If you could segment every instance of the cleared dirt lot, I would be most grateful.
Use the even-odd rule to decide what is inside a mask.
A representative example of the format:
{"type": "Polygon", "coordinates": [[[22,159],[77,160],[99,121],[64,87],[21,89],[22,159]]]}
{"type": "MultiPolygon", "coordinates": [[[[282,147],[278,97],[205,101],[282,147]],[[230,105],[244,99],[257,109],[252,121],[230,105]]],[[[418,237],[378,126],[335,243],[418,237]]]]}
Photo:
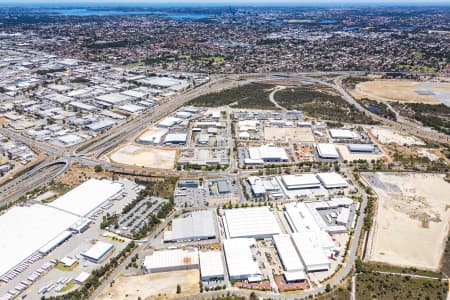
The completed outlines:
{"type": "Polygon", "coordinates": [[[413,145],[426,145],[423,141],[413,136],[408,135],[408,136],[404,135],[397,131],[390,128],[384,127],[373,127],[368,129],[369,133],[373,137],[378,140],[381,144],[388,144],[393,143],[401,146],[404,145],[410,146],[413,145]]]}
{"type": "Polygon", "coordinates": [[[128,144],[121,146],[106,156],[110,161],[123,164],[130,165],[140,166],[152,168],[165,169],[173,169],[175,164],[176,154],[177,156],[177,150],[173,149],[164,149],[147,146],[131,144],[128,144]]]}
{"type": "Polygon", "coordinates": [[[424,84],[420,82],[407,80],[376,80],[372,81],[368,81],[357,84],[353,92],[355,97],[360,98],[370,98],[376,100],[388,100],[415,103],[421,103],[436,104],[440,103],[439,98],[435,96],[435,92],[440,92],[444,91],[446,92],[450,91],[450,84],[446,83],[442,83],[424,84]]]}
{"type": "Polygon", "coordinates": [[[367,257],[368,261],[380,262],[395,265],[435,270],[439,269],[440,259],[444,249],[449,229],[450,213],[449,205],[450,185],[443,179],[445,175],[433,174],[395,173],[366,173],[363,177],[374,189],[378,197],[378,205],[374,225],[370,234],[367,257]]]}
{"type": "Polygon", "coordinates": [[[139,296],[143,299],[173,299],[185,297],[198,293],[199,293],[199,270],[184,270],[182,271],[175,271],[136,276],[120,276],[114,280],[115,282],[112,287],[106,288],[97,298],[97,300],[101,300],[112,299],[116,300],[129,299],[138,299],[139,296]],[[181,288],[181,293],[177,294],[176,292],[178,283],[181,288]]]}
{"type": "Polygon", "coordinates": [[[369,160],[367,161],[382,159],[387,159],[387,156],[381,153],[351,153],[348,149],[347,145],[336,145],[343,159],[348,161],[359,160],[369,160]]]}
{"type": "Polygon", "coordinates": [[[300,128],[298,127],[290,128],[268,127],[264,127],[264,136],[265,140],[272,141],[277,141],[308,142],[314,142],[314,137],[312,132],[310,128],[300,128]]]}

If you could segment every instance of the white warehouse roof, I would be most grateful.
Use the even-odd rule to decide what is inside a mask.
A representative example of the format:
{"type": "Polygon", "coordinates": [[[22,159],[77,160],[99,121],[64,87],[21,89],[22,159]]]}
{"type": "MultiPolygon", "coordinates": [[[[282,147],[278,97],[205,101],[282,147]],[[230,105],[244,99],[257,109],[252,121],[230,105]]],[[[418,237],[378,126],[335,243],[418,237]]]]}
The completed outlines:
{"type": "Polygon", "coordinates": [[[339,157],[339,155],[336,148],[333,144],[329,144],[319,143],[321,144],[317,144],[316,147],[318,153],[321,158],[332,159],[338,159],[339,157]]]}
{"type": "Polygon", "coordinates": [[[174,125],[179,123],[183,120],[182,119],[174,117],[166,117],[158,123],[158,126],[161,127],[165,127],[165,128],[174,126],[174,125]]]}
{"type": "Polygon", "coordinates": [[[57,199],[49,204],[51,206],[74,214],[80,216],[86,216],[106,201],[110,200],[118,196],[122,192],[123,188],[122,184],[105,179],[101,180],[95,179],[90,179],[57,199]]]}
{"type": "Polygon", "coordinates": [[[199,261],[198,250],[195,248],[189,250],[177,249],[157,251],[153,252],[153,254],[145,257],[144,263],[144,267],[147,271],[151,272],[155,272],[165,270],[172,268],[188,266],[194,265],[198,265],[199,261]]]}
{"type": "Polygon", "coordinates": [[[332,138],[339,139],[354,139],[358,137],[356,133],[350,130],[346,129],[329,129],[330,134],[332,138]]]}
{"type": "Polygon", "coordinates": [[[0,216],[0,276],[4,274],[30,256],[62,233],[72,225],[78,221],[79,217],[70,214],[50,207],[36,204],[28,207],[13,207],[0,216]]]}
{"type": "Polygon", "coordinates": [[[258,263],[254,261],[252,253],[250,247],[256,244],[256,241],[253,239],[249,239],[239,238],[237,239],[232,239],[224,240],[224,249],[228,271],[229,276],[231,280],[242,279],[247,279],[250,277],[261,275],[261,272],[259,268],[258,263]]]}
{"type": "Polygon", "coordinates": [[[304,271],[305,268],[295,247],[293,243],[289,234],[281,234],[279,235],[275,235],[273,238],[278,254],[283,265],[285,271],[290,272],[304,271]]]}
{"type": "Polygon", "coordinates": [[[140,112],[146,109],[145,108],[145,107],[129,103],[124,105],[123,105],[119,107],[119,109],[128,112],[133,113],[140,112]]]}
{"type": "Polygon", "coordinates": [[[277,161],[288,161],[288,156],[284,148],[270,145],[263,145],[259,147],[250,147],[248,148],[250,160],[263,160],[264,162],[277,161]]]}
{"type": "Polygon", "coordinates": [[[182,218],[177,218],[172,221],[172,230],[164,232],[164,241],[187,241],[214,238],[215,234],[214,220],[212,211],[205,210],[203,211],[197,211],[191,212],[189,216],[182,218]]]}
{"type": "Polygon", "coordinates": [[[96,99],[113,105],[119,104],[124,102],[132,100],[132,97],[119,93],[110,93],[112,94],[108,94],[97,97],[96,99]]]}
{"type": "Polygon", "coordinates": [[[187,139],[187,133],[168,133],[165,138],[164,143],[168,144],[173,143],[186,143],[187,139]]]}
{"type": "Polygon", "coordinates": [[[282,181],[285,186],[288,190],[295,189],[312,188],[316,188],[320,187],[320,182],[316,176],[315,174],[297,174],[295,175],[287,175],[281,176],[282,181]]]}
{"type": "Polygon", "coordinates": [[[273,212],[267,207],[241,208],[224,210],[224,214],[223,218],[225,230],[227,238],[253,238],[260,239],[272,236],[276,234],[280,234],[281,230],[273,212]]]}
{"type": "MultiPolygon", "coordinates": [[[[330,261],[323,249],[323,248],[314,243],[309,239],[312,235],[305,235],[305,231],[301,233],[296,233],[292,234],[292,238],[295,246],[297,249],[308,272],[317,271],[327,271],[330,267],[330,261]]],[[[318,232],[312,232],[314,234],[318,232]]]]}
{"type": "Polygon", "coordinates": [[[297,232],[304,231],[312,230],[316,231],[321,229],[320,228],[316,221],[314,217],[304,202],[298,202],[296,203],[287,203],[285,206],[285,216],[287,221],[293,232],[297,232]]]}
{"type": "Polygon", "coordinates": [[[138,139],[139,142],[144,143],[151,143],[158,144],[161,142],[162,138],[168,131],[168,129],[164,128],[160,128],[154,127],[156,128],[151,128],[151,130],[149,130],[143,133],[138,139]]]}
{"type": "Polygon", "coordinates": [[[67,134],[63,136],[56,138],[58,139],[56,140],[65,145],[71,145],[79,143],[84,140],[82,138],[76,134],[67,134]]]}
{"type": "Polygon", "coordinates": [[[82,254],[83,256],[91,259],[96,261],[100,260],[103,256],[113,248],[113,245],[102,241],[97,241],[93,246],[83,253],[82,254]]]}
{"type": "Polygon", "coordinates": [[[200,268],[201,276],[202,280],[208,280],[212,278],[224,278],[224,267],[222,261],[222,255],[220,251],[200,251],[199,254],[200,264],[200,268]]]}
{"type": "Polygon", "coordinates": [[[329,172],[327,173],[318,173],[317,176],[318,178],[325,188],[329,189],[332,188],[343,188],[348,186],[348,184],[346,180],[339,174],[335,172],[329,172]]]}

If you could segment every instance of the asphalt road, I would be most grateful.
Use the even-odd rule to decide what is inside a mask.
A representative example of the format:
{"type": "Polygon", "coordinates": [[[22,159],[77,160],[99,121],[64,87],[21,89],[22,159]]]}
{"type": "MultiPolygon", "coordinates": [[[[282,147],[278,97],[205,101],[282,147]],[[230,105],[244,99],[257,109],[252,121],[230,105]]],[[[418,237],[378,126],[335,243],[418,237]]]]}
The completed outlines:
{"type": "Polygon", "coordinates": [[[70,160],[60,160],[56,161],[46,161],[37,166],[30,171],[16,178],[0,188],[0,205],[5,205],[18,199],[24,194],[61,175],[69,169],[71,165],[70,160]]]}
{"type": "MultiPolygon", "coordinates": [[[[114,170],[123,170],[124,166],[117,164],[112,164],[96,159],[99,155],[117,145],[153,122],[170,113],[190,100],[196,97],[210,92],[245,84],[254,81],[278,80],[307,81],[316,82],[332,86],[343,96],[345,100],[370,116],[387,124],[416,134],[429,136],[439,139],[445,138],[448,142],[449,136],[435,133],[425,129],[415,128],[383,118],[368,111],[350,96],[342,86],[343,76],[338,78],[334,84],[306,77],[310,75],[324,75],[329,73],[304,73],[302,74],[254,74],[244,75],[248,79],[236,81],[241,75],[230,75],[226,77],[222,76],[217,78],[212,82],[193,90],[188,91],[177,96],[171,101],[162,104],[149,114],[136,118],[89,141],[89,145],[85,144],[72,148],[69,152],[47,144],[37,142],[9,130],[1,129],[1,132],[32,147],[36,147],[49,154],[61,157],[66,163],[63,168],[54,168],[48,165],[41,165],[32,172],[24,174],[24,177],[19,177],[10,184],[23,187],[17,189],[13,196],[8,196],[2,201],[10,201],[15,197],[19,197],[29,190],[62,174],[69,168],[72,162],[77,162],[86,165],[102,165],[105,169],[114,170]]],[[[363,225],[364,213],[367,203],[367,196],[363,195],[358,218],[349,250],[347,262],[329,282],[331,287],[338,285],[343,279],[351,273],[355,260],[363,225]]],[[[323,285],[298,294],[282,295],[269,293],[255,292],[258,296],[276,299],[300,299],[316,295],[325,291],[327,287],[323,285]]],[[[119,266],[94,294],[93,298],[109,284],[113,278],[122,272],[129,261],[129,258],[119,266]]],[[[223,294],[224,291],[204,293],[187,298],[196,299],[223,294]]],[[[232,289],[226,291],[236,295],[249,296],[251,291],[232,289]]],[[[205,172],[209,175],[220,175],[227,176],[227,172],[205,172]]],[[[173,215],[158,227],[158,231],[173,218],[173,215]]],[[[140,245],[130,257],[142,249],[140,245]]],[[[350,73],[332,73],[348,75],[350,73]]],[[[151,241],[154,237],[148,240],[146,244],[151,241]]],[[[179,172],[175,174],[184,174],[179,172]]]]}

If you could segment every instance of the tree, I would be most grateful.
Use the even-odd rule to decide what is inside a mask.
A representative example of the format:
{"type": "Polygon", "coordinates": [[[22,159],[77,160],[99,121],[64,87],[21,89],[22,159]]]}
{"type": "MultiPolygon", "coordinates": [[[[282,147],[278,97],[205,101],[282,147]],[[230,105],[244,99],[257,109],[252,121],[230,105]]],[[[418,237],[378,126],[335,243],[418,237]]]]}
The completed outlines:
{"type": "Polygon", "coordinates": [[[103,171],[103,167],[100,165],[96,165],[94,168],[95,172],[98,173],[103,171]]]}
{"type": "Polygon", "coordinates": [[[250,300],[257,300],[258,298],[255,293],[256,292],[251,292],[250,296],[249,297],[250,300]]]}
{"type": "Polygon", "coordinates": [[[179,294],[181,293],[181,287],[178,283],[177,286],[176,293],[179,294]]]}
{"type": "Polygon", "coordinates": [[[327,284],[325,288],[325,290],[327,293],[331,291],[331,287],[330,284],[327,284]]]}

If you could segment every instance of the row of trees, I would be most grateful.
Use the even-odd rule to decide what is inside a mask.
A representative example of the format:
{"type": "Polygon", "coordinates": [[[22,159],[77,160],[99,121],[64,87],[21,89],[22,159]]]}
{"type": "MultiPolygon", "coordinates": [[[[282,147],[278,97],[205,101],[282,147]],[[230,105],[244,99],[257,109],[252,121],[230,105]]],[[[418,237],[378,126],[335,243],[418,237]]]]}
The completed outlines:
{"type": "MultiPolygon", "coordinates": [[[[73,300],[88,299],[90,295],[94,292],[119,264],[128,257],[137,246],[135,242],[131,241],[118,255],[111,258],[110,261],[103,266],[93,271],[89,277],[81,288],[63,295],[59,296],[54,296],[47,299],[53,300],[73,300]]],[[[46,299],[43,295],[41,299],[46,299]]]]}

